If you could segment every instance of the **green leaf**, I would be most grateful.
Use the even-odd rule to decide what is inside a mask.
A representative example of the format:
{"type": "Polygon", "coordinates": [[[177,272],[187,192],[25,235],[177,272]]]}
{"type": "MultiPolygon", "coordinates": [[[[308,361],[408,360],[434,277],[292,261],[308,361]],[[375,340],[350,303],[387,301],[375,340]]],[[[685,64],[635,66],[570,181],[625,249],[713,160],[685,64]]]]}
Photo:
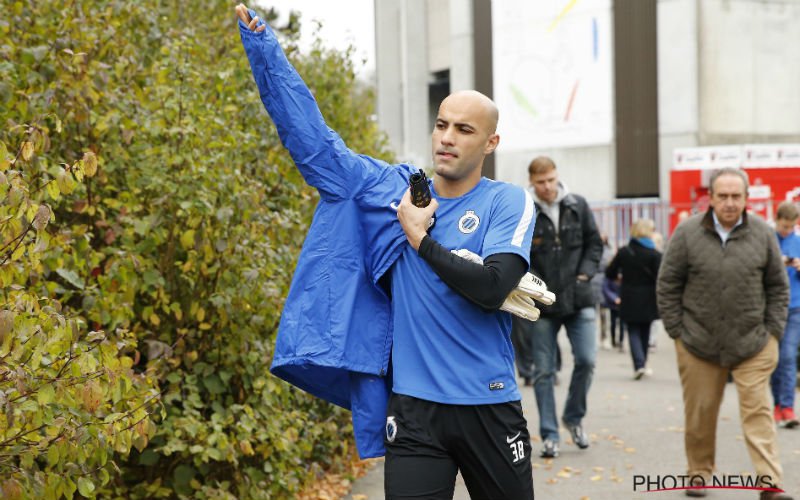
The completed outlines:
{"type": "Polygon", "coordinates": [[[77,483],[80,494],[86,497],[92,497],[95,489],[94,483],[89,479],[85,477],[79,478],[77,483]]]}
{"type": "Polygon", "coordinates": [[[143,451],[139,457],[139,464],[149,467],[157,464],[160,458],[160,455],[154,451],[148,448],[143,451]]]}
{"type": "Polygon", "coordinates": [[[226,387],[222,382],[220,378],[217,374],[213,374],[203,378],[203,384],[211,394],[220,394],[225,393],[226,387]]]}
{"type": "Polygon", "coordinates": [[[55,397],[55,392],[54,388],[52,384],[48,383],[38,389],[37,396],[37,400],[40,405],[46,405],[54,401],[55,397]]]}
{"type": "Polygon", "coordinates": [[[62,268],[57,268],[56,273],[64,279],[70,284],[76,288],[80,289],[84,289],[84,284],[77,273],[75,271],[62,268]]]}
{"type": "Polygon", "coordinates": [[[52,443],[48,448],[47,453],[47,457],[48,465],[53,466],[59,463],[59,452],[58,445],[52,443]]]}

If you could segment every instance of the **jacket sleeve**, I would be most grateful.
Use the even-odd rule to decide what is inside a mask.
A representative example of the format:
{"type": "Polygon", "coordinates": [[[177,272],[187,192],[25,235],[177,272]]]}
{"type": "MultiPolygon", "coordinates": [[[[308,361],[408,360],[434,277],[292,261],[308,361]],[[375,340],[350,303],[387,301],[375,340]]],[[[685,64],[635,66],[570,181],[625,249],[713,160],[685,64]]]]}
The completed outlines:
{"type": "Polygon", "coordinates": [[[783,335],[787,319],[789,299],[789,289],[788,276],[782,261],[781,251],[776,238],[772,234],[768,234],[768,258],[766,267],[764,271],[764,283],[766,303],[765,314],[765,326],[768,332],[775,336],[780,340],[783,335]]]}
{"type": "Polygon", "coordinates": [[[583,240],[584,244],[583,251],[579,265],[577,274],[585,274],[590,279],[597,273],[603,250],[603,243],[595,222],[594,215],[585,200],[581,200],[582,222],[583,240]]]}
{"type": "MultiPolygon", "coordinates": [[[[262,102],[275,125],[281,140],[308,184],[318,189],[322,197],[328,199],[347,199],[352,197],[378,178],[380,173],[389,164],[364,156],[358,155],[348,149],[339,135],[327,127],[316,102],[309,89],[285,56],[274,33],[266,23],[259,21],[259,25],[266,25],[264,32],[253,32],[239,19],[240,34],[262,102]]],[[[249,14],[253,17],[257,14],[251,10],[249,14]]]]}
{"type": "Polygon", "coordinates": [[[619,296],[617,291],[612,287],[613,280],[612,280],[607,277],[603,279],[602,290],[602,294],[606,304],[612,305],[615,304],[616,300],[619,296]]]}
{"type": "Polygon", "coordinates": [[[688,261],[688,254],[684,230],[679,225],[669,242],[661,262],[657,280],[657,303],[659,313],[666,331],[673,338],[679,338],[683,330],[682,307],[682,298],[687,279],[688,261]]]}
{"type": "Polygon", "coordinates": [[[620,271],[620,260],[621,258],[619,250],[613,258],[607,267],[605,273],[606,278],[612,281],[616,279],[620,271]]]}

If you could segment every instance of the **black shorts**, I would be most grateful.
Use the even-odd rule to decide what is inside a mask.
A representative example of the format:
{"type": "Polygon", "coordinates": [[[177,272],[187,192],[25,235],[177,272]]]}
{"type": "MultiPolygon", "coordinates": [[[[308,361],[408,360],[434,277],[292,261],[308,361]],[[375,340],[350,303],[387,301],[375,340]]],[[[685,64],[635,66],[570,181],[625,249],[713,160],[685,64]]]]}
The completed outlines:
{"type": "Polygon", "coordinates": [[[388,406],[385,442],[386,450],[384,487],[387,499],[453,499],[457,470],[461,472],[472,500],[529,500],[534,498],[530,438],[520,401],[496,404],[476,405],[451,405],[432,402],[392,393],[388,406]]]}

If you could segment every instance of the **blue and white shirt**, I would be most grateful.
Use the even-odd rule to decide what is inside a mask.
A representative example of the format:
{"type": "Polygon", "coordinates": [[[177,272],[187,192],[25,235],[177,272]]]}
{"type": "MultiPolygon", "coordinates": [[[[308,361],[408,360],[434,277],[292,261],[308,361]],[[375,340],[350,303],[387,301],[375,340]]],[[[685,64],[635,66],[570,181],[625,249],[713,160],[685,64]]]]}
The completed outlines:
{"type": "MultiPolygon", "coordinates": [[[[392,268],[393,360],[393,392],[446,404],[492,404],[521,399],[514,377],[514,353],[510,337],[511,317],[504,311],[485,312],[454,291],[438,277],[427,263],[408,244],[392,268]]],[[[518,255],[528,262],[532,237],[534,208],[531,196],[523,188],[482,178],[478,185],[459,198],[441,198],[431,189],[439,204],[431,237],[447,249],[466,249],[485,258],[493,254],[510,253],[518,255]]]]}

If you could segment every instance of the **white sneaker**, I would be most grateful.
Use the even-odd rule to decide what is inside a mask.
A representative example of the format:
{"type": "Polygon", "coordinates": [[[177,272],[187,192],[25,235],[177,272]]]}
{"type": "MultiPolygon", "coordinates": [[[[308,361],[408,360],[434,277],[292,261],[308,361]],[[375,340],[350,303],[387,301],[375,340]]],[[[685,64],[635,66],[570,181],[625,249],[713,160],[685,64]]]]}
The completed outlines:
{"type": "Polygon", "coordinates": [[[638,368],[634,373],[634,379],[636,380],[640,380],[646,373],[646,372],[645,368],[638,368]]]}

